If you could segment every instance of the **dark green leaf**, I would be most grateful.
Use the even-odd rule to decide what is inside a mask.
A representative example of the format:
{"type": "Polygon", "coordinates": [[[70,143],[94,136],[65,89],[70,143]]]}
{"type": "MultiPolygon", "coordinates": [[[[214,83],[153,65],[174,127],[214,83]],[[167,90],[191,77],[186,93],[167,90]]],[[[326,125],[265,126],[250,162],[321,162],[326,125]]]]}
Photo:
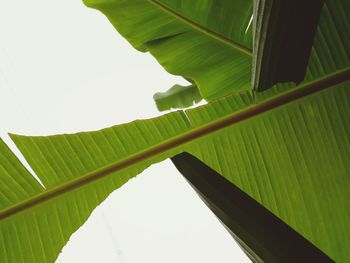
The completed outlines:
{"type": "Polygon", "coordinates": [[[253,89],[259,91],[265,90],[280,82],[292,82],[299,83],[304,80],[314,38],[324,1],[325,0],[282,0],[254,0],[254,44],[253,67],[253,89]]]}
{"type": "Polygon", "coordinates": [[[297,262],[333,262],[332,260],[299,234],[257,202],[242,191],[215,171],[193,156],[187,153],[182,153],[171,158],[174,164],[207,205],[211,209],[254,262],[288,262],[292,263],[297,262]]]}

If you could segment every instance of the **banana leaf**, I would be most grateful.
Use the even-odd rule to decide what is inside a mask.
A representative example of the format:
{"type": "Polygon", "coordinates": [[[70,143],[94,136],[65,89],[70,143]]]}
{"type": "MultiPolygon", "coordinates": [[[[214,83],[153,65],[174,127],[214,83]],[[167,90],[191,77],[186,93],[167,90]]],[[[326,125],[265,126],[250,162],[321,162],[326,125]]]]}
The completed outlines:
{"type": "Polygon", "coordinates": [[[323,253],[282,221],[246,194],[215,171],[193,156],[185,152],[171,158],[172,162],[187,180],[206,204],[215,214],[236,240],[246,253],[249,258],[254,262],[310,262],[314,261],[319,262],[334,262],[323,253]]]}
{"type": "Polygon", "coordinates": [[[270,0],[264,1],[258,0],[254,0],[254,44],[253,67],[253,90],[262,91],[270,88],[280,82],[292,82],[299,83],[303,81],[305,74],[316,30],[324,2],[324,0],[311,0],[307,1],[299,0],[290,0],[280,1],[270,0]]]}
{"type": "MultiPolygon", "coordinates": [[[[252,51],[252,26],[253,0],[210,0],[204,2],[200,0],[131,0],[127,1],[119,0],[83,0],[86,5],[97,9],[104,13],[117,30],[123,36],[137,49],[144,52],[149,51],[167,71],[173,74],[182,76],[193,81],[197,86],[203,98],[209,101],[217,99],[223,96],[242,91],[252,91],[252,58],[259,56],[274,59],[280,59],[269,56],[278,51],[268,49],[263,52],[257,50],[253,56],[252,51]]],[[[349,0],[325,0],[323,7],[319,4],[314,5],[316,14],[322,8],[306,70],[306,75],[296,82],[306,83],[348,66],[350,62],[350,35],[349,24],[350,5],[349,0]]],[[[292,70],[291,75],[299,73],[300,69],[291,66],[280,64],[279,68],[283,67],[292,70]]],[[[283,85],[277,90],[283,92],[293,85],[283,85]]],[[[269,43],[274,43],[281,35],[273,35],[269,43]]],[[[253,71],[257,73],[257,67],[261,61],[257,64],[255,59],[253,71]]],[[[301,53],[301,58],[308,57],[308,51],[301,53]]],[[[266,60],[267,65],[262,68],[266,71],[270,65],[266,60]]],[[[287,44],[279,48],[285,47],[285,51],[289,53],[287,44]]],[[[288,63],[288,60],[281,58],[282,62],[288,63]]],[[[312,41],[312,37],[306,36],[307,40],[312,41]]],[[[276,78],[280,75],[274,73],[276,78]]]]}
{"type": "Polygon", "coordinates": [[[207,5],[201,5],[199,0],[190,1],[90,0],[85,4],[102,9],[117,29],[139,50],[151,52],[169,72],[194,80],[203,96],[211,102],[207,105],[184,111],[173,112],[154,119],[140,120],[96,131],[52,136],[30,136],[10,135],[13,140],[42,182],[44,187],[38,184],[2,141],[0,147],[0,262],[53,262],[72,233],[82,225],[96,206],[112,192],[152,164],[186,151],[196,157],[252,198],[337,263],[349,261],[348,248],[350,244],[350,208],[348,203],[350,182],[349,176],[350,170],[350,111],[350,30],[348,26],[350,5],[349,0],[338,0],[326,1],[322,11],[310,57],[306,75],[303,83],[297,86],[283,84],[257,94],[250,91],[250,75],[251,61],[250,48],[251,32],[248,26],[252,11],[251,1],[206,1],[207,5]],[[217,20],[211,18],[219,9],[220,13],[217,20]]]}
{"type": "Polygon", "coordinates": [[[37,187],[28,172],[24,174],[15,171],[23,168],[6,147],[2,146],[1,177],[5,183],[0,184],[3,200],[0,215],[0,262],[52,262],[72,234],[88,217],[92,210],[112,192],[151,164],[187,151],[208,165],[253,198],[338,263],[348,260],[349,228],[350,211],[347,201],[349,193],[349,123],[350,83],[350,69],[319,82],[310,84],[256,105],[250,93],[229,96],[208,105],[185,111],[173,112],[157,118],[137,121],[97,131],[67,135],[41,136],[30,136],[10,135],[46,188],[37,187]],[[22,196],[8,189],[23,188],[22,196]],[[26,181],[18,187],[18,177],[26,181]]]}
{"type": "Polygon", "coordinates": [[[149,51],[167,71],[173,74],[183,76],[195,82],[203,98],[210,100],[219,98],[230,93],[250,89],[251,85],[252,38],[251,29],[246,32],[253,10],[253,1],[241,0],[230,1],[220,0],[211,0],[203,2],[202,0],[181,1],[133,0],[126,1],[122,0],[108,1],[84,0],[85,5],[101,10],[123,37],[127,39],[134,47],[143,52],[149,51]]]}
{"type": "Polygon", "coordinates": [[[196,86],[192,84],[193,85],[185,86],[175,85],[165,92],[159,92],[154,94],[153,98],[159,111],[163,111],[168,110],[182,108],[187,108],[194,105],[196,103],[201,102],[202,98],[196,86]]]}

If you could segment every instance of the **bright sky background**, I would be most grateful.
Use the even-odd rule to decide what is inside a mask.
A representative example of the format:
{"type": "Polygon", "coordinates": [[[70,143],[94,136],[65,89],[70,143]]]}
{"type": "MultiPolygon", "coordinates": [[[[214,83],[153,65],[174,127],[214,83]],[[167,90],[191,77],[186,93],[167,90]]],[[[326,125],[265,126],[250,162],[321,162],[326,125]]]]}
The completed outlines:
{"type": "MultiPolygon", "coordinates": [[[[159,115],[151,96],[158,91],[164,91],[176,83],[185,84],[184,80],[166,73],[149,54],[143,54],[133,49],[114,29],[103,15],[86,7],[78,0],[34,0],[0,0],[0,135],[18,155],[23,160],[6,134],[10,132],[31,135],[43,135],[74,132],[98,129],[140,118],[146,118],[159,115]]],[[[157,263],[194,262],[208,263],[250,262],[212,213],[202,202],[169,161],[165,161],[152,167],[113,193],[94,211],[89,219],[71,238],[56,262],[66,263],[87,262],[157,263]]]]}

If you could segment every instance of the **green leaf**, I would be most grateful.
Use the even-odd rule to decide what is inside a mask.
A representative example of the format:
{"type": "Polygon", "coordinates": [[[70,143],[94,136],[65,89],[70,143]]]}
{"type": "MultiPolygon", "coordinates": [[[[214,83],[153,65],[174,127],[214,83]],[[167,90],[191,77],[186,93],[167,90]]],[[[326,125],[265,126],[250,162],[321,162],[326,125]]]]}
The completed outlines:
{"type": "Polygon", "coordinates": [[[198,108],[175,112],[154,119],[137,121],[93,132],[85,132],[77,134],[33,137],[10,135],[45,186],[45,190],[26,195],[20,200],[16,199],[1,209],[0,216],[0,262],[52,262],[70,236],[87,218],[93,209],[113,191],[153,163],[186,151],[203,161],[256,200],[337,262],[348,259],[347,248],[350,242],[348,224],[350,216],[347,204],[350,168],[348,158],[350,153],[349,140],[349,113],[350,91],[349,87],[350,69],[316,82],[307,85],[262,103],[254,104],[249,92],[234,95],[198,108]]]}
{"type": "Polygon", "coordinates": [[[159,92],[154,94],[153,98],[156,104],[159,111],[163,111],[172,109],[181,108],[186,108],[191,106],[201,101],[202,99],[197,87],[195,85],[183,86],[179,85],[175,85],[165,92],[159,92]]]}
{"type": "Polygon", "coordinates": [[[15,156],[3,141],[0,138],[0,172],[1,176],[0,193],[0,209],[3,209],[15,203],[20,202],[33,195],[43,192],[44,188],[38,183],[17,159],[15,156]]]}
{"type": "Polygon", "coordinates": [[[235,128],[222,130],[218,138],[212,144],[205,139],[199,144],[202,151],[195,152],[189,151],[208,165],[221,174],[272,212],[329,256],[336,262],[346,262],[350,259],[348,254],[349,234],[349,224],[350,208],[348,204],[350,181],[348,175],[350,171],[349,159],[350,149],[349,93],[350,89],[349,82],[304,98],[267,112],[249,120],[236,125],[235,128]]]}
{"type": "MultiPolygon", "coordinates": [[[[168,72],[193,80],[198,87],[202,97],[209,101],[240,91],[251,89],[251,77],[252,59],[250,55],[252,32],[249,22],[253,12],[253,0],[212,0],[204,2],[200,0],[131,0],[127,1],[119,0],[83,0],[86,5],[101,10],[108,18],[118,31],[135,47],[142,51],[149,51],[168,72]]],[[[342,69],[350,64],[350,31],[348,25],[350,10],[350,4],[348,0],[326,0],[322,10],[306,71],[306,75],[301,77],[297,81],[309,82],[342,69]]],[[[277,40],[280,35],[271,34],[269,49],[264,53],[255,48],[255,62],[253,70],[264,78],[268,76],[260,74],[261,57],[258,62],[257,56],[265,55],[268,59],[275,59],[285,61],[284,57],[289,51],[285,48],[289,45],[279,45],[277,40]],[[273,56],[274,52],[279,52],[280,56],[273,56]]],[[[268,61],[264,61],[263,72],[277,76],[268,61]]],[[[280,85],[280,89],[274,89],[276,94],[296,85],[280,85]]],[[[289,68],[293,66],[283,65],[278,65],[278,69],[289,68]]],[[[290,31],[279,27],[281,33],[290,31]]],[[[253,84],[260,80],[256,74],[253,84]]],[[[262,9],[256,17],[263,17],[262,9]]],[[[321,7],[317,4],[314,8],[315,12],[321,7]]],[[[267,98],[268,94],[260,95],[255,95],[267,98]]],[[[285,38],[294,36],[287,34],[285,38]]],[[[300,38],[292,40],[299,42],[300,38]]],[[[263,40],[255,43],[264,43],[263,40]]],[[[264,35],[255,34],[256,37],[264,35]]]]}
{"type": "Polygon", "coordinates": [[[45,186],[44,190],[23,167],[3,143],[0,144],[0,193],[1,208],[0,215],[0,262],[52,262],[72,234],[88,217],[92,210],[112,192],[153,163],[186,151],[205,163],[250,196],[337,262],[348,262],[350,208],[347,202],[349,196],[350,150],[349,121],[350,85],[350,30],[348,26],[350,6],[349,0],[338,0],[326,1],[317,30],[304,82],[297,87],[281,85],[266,92],[251,95],[248,90],[250,81],[249,30],[245,39],[245,32],[251,12],[251,1],[218,1],[222,13],[216,20],[210,19],[217,11],[213,1],[207,1],[208,5],[200,5],[201,1],[191,1],[191,6],[187,1],[123,0],[88,0],[86,4],[99,8],[106,14],[117,29],[138,49],[151,52],[169,72],[194,80],[203,96],[209,100],[226,95],[226,97],[199,108],[171,113],[155,119],[138,121],[93,132],[43,137],[31,137],[12,135],[14,141],[45,186]],[[224,29],[224,24],[231,25],[231,29],[224,29]]]}
{"type": "Polygon", "coordinates": [[[169,139],[188,130],[188,123],[182,112],[164,116],[151,120],[139,121],[106,129],[96,132],[44,137],[30,137],[12,136],[47,189],[42,188],[30,174],[26,171],[1,141],[0,148],[0,199],[1,203],[0,220],[0,262],[53,262],[70,237],[87,219],[94,208],[106,198],[109,194],[150,165],[165,158],[162,154],[153,156],[151,160],[140,161],[134,156],[147,149],[169,139]],[[114,163],[113,167],[105,167],[114,163]]]}
{"type": "Polygon", "coordinates": [[[324,2],[324,0],[308,0],[310,1],[296,0],[279,1],[271,0],[264,1],[258,0],[254,0],[254,45],[253,68],[253,89],[259,91],[265,90],[280,82],[291,82],[300,83],[304,78],[316,30],[324,2]]]}
{"type": "Polygon", "coordinates": [[[252,58],[251,49],[251,29],[246,32],[252,13],[252,1],[242,0],[211,0],[203,2],[202,0],[184,0],[180,1],[160,0],[108,0],[104,1],[98,0],[84,0],[85,5],[98,9],[104,13],[119,32],[136,48],[141,51],[149,51],[167,71],[173,74],[183,76],[194,81],[203,97],[207,100],[212,100],[234,92],[251,89],[251,62],[252,58]]]}

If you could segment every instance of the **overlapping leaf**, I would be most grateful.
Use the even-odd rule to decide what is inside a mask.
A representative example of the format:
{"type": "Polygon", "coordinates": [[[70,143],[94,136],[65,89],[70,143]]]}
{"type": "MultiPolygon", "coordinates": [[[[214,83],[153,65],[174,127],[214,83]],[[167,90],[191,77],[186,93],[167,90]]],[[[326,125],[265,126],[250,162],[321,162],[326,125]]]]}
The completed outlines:
{"type": "Polygon", "coordinates": [[[251,30],[245,33],[247,27],[248,27],[252,12],[252,2],[244,0],[235,1],[225,0],[216,1],[212,0],[203,2],[199,0],[191,1],[185,1],[131,0],[127,1],[122,0],[108,1],[84,0],[85,5],[99,9],[104,13],[119,32],[136,48],[142,51],[149,51],[167,71],[173,74],[180,75],[195,81],[203,97],[209,100],[221,97],[233,91],[246,90],[250,88],[251,70],[251,30]]]}
{"type": "Polygon", "coordinates": [[[307,1],[299,0],[287,0],[283,1],[267,0],[266,1],[254,0],[254,41],[253,72],[252,81],[254,90],[261,91],[268,89],[280,82],[292,82],[299,83],[304,80],[305,75],[316,30],[324,2],[324,0],[311,0],[307,1]]]}
{"type": "Polygon", "coordinates": [[[347,258],[348,228],[349,215],[346,200],[348,196],[349,150],[349,104],[350,100],[349,83],[339,85],[322,91],[312,90],[313,94],[303,97],[304,91],[297,96],[286,96],[293,100],[301,98],[283,106],[284,99],[279,98],[257,105],[252,104],[250,93],[228,97],[221,101],[184,112],[175,112],[155,119],[139,121],[94,132],[44,137],[11,136],[46,187],[46,191],[35,192],[20,201],[15,200],[5,207],[0,214],[1,262],[19,262],[25,258],[26,262],[53,261],[69,237],[87,218],[93,209],[111,192],[151,164],[185,151],[190,152],[216,170],[275,214],[334,259],[343,260],[347,258]],[[14,253],[13,247],[23,250],[23,254],[14,253]],[[332,216],[327,212],[332,208],[332,216]],[[320,219],[315,223],[314,218],[320,219]],[[248,107],[242,111],[236,111],[248,107]]]}
{"type": "Polygon", "coordinates": [[[149,50],[169,72],[195,80],[206,99],[212,99],[237,91],[220,100],[195,109],[168,114],[158,118],[130,123],[94,132],[44,137],[11,136],[47,189],[42,188],[21,165],[4,144],[0,144],[1,209],[0,214],[0,262],[52,262],[70,236],[87,218],[93,209],[111,192],[150,165],[184,151],[189,152],[207,164],[264,206],[337,262],[348,262],[350,208],[346,201],[349,197],[350,122],[349,118],[350,88],[349,84],[350,30],[346,27],[350,12],[349,0],[338,0],[326,1],[317,31],[305,81],[302,87],[285,95],[279,94],[287,88],[283,85],[263,93],[252,96],[248,89],[250,85],[250,59],[246,52],[251,36],[243,33],[248,25],[251,9],[250,1],[215,1],[219,6],[214,6],[212,1],[207,1],[208,5],[200,5],[200,1],[193,1],[191,6],[187,1],[89,0],[87,4],[101,9],[116,27],[134,46],[143,51],[149,50]],[[231,12],[232,28],[228,29],[223,26],[229,16],[227,12],[231,12]],[[218,20],[209,19],[215,14],[222,10],[218,20]]]}
{"type": "Polygon", "coordinates": [[[223,177],[223,176],[215,171],[193,156],[187,153],[182,153],[170,159],[206,204],[215,214],[251,260],[254,262],[284,262],[288,263],[303,262],[333,263],[333,261],[320,250],[261,205],[223,177]]]}
{"type": "MultiPolygon", "coordinates": [[[[84,3],[89,6],[100,10],[104,13],[119,32],[135,47],[143,51],[149,51],[166,70],[173,74],[180,75],[195,81],[203,97],[209,101],[234,92],[251,89],[251,56],[247,55],[252,46],[252,30],[249,22],[252,17],[253,0],[239,1],[207,1],[165,0],[132,0],[128,1],[116,0],[85,0],[84,3]]],[[[322,10],[306,72],[305,81],[310,81],[348,66],[350,62],[350,34],[348,24],[350,20],[350,5],[348,0],[326,0],[322,10]]],[[[270,50],[266,50],[267,57],[270,50]]],[[[283,86],[282,91],[288,88],[283,86]]]]}

